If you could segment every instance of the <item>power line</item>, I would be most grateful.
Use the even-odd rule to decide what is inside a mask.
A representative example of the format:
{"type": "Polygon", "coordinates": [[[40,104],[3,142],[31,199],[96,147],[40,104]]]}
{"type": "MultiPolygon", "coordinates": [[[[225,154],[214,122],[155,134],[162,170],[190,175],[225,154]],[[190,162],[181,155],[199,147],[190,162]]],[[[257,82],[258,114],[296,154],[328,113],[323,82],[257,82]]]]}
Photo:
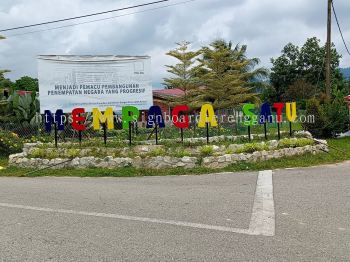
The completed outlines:
{"type": "Polygon", "coordinates": [[[344,38],[343,33],[341,29],[340,25],[335,9],[333,1],[332,0],[332,5],[333,11],[337,24],[341,37],[346,49],[347,52],[350,56],[350,52],[348,47],[344,38]]]}
{"type": "Polygon", "coordinates": [[[0,30],[0,32],[12,31],[15,30],[44,25],[56,23],[73,20],[89,17],[94,16],[110,13],[126,10],[132,9],[140,7],[148,6],[170,1],[171,0],[158,0],[160,1],[156,1],[142,4],[126,7],[113,10],[109,10],[107,11],[101,12],[85,15],[74,17],[67,18],[51,21],[34,24],[16,27],[4,29],[0,30]]]}
{"type": "Polygon", "coordinates": [[[8,39],[14,37],[30,34],[38,33],[48,31],[60,29],[65,28],[72,27],[80,25],[92,23],[102,21],[109,20],[117,18],[136,14],[150,12],[150,11],[154,11],[165,8],[184,4],[195,1],[197,0],[187,0],[189,1],[185,1],[173,4],[166,5],[155,8],[152,8],[139,11],[120,15],[106,18],[93,20],[79,23],[72,24],[56,27],[33,31],[17,34],[10,35],[6,36],[7,38],[8,39]]]}

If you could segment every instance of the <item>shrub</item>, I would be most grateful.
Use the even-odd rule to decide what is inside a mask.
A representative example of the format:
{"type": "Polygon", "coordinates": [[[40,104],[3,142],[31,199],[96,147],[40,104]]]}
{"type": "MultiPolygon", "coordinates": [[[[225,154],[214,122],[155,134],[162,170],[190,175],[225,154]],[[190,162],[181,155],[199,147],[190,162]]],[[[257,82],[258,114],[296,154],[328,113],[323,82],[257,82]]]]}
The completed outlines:
{"type": "Polygon", "coordinates": [[[286,138],[281,140],[280,139],[278,146],[280,148],[288,148],[303,147],[309,145],[313,145],[314,143],[315,142],[311,139],[305,138],[294,139],[286,138]]]}
{"type": "Polygon", "coordinates": [[[0,131],[0,152],[7,154],[10,154],[17,153],[21,152],[23,147],[23,143],[22,139],[20,139],[18,135],[12,132],[1,130],[0,131]]]}
{"type": "Polygon", "coordinates": [[[319,102],[316,98],[314,98],[307,101],[306,110],[306,115],[309,116],[314,116],[314,123],[304,123],[303,126],[306,130],[310,132],[314,137],[323,137],[323,130],[326,124],[327,120],[325,116],[321,106],[319,102]]]}
{"type": "Polygon", "coordinates": [[[324,113],[327,120],[325,124],[325,126],[323,130],[323,136],[326,137],[334,137],[338,134],[348,130],[349,126],[349,112],[347,107],[342,100],[340,100],[336,98],[333,102],[325,104],[323,107],[324,113]]]}
{"type": "Polygon", "coordinates": [[[340,133],[348,130],[349,126],[349,114],[348,109],[342,99],[338,97],[331,102],[320,105],[319,101],[315,98],[308,101],[307,105],[306,114],[309,115],[313,115],[315,120],[314,123],[304,123],[303,125],[306,130],[310,132],[316,137],[324,137],[326,138],[333,137],[340,133]]]}
{"type": "Polygon", "coordinates": [[[178,148],[178,150],[177,148],[173,154],[173,156],[180,158],[188,156],[192,155],[191,154],[190,152],[183,148],[178,148]]]}
{"type": "Polygon", "coordinates": [[[209,146],[207,145],[202,147],[201,147],[200,151],[200,155],[206,157],[204,156],[209,156],[213,154],[214,152],[213,146],[209,146]]]}
{"type": "Polygon", "coordinates": [[[52,159],[59,158],[60,156],[58,151],[57,150],[57,149],[52,148],[45,151],[45,156],[44,158],[48,159],[52,159]]]}
{"type": "Polygon", "coordinates": [[[78,149],[70,148],[72,149],[68,149],[67,153],[67,157],[70,158],[75,158],[79,156],[80,154],[80,150],[78,149]]]}
{"type": "Polygon", "coordinates": [[[164,156],[166,154],[166,150],[165,152],[164,148],[160,147],[157,147],[151,151],[148,155],[152,157],[160,156],[164,156]]]}
{"type": "Polygon", "coordinates": [[[40,148],[36,148],[30,152],[29,157],[32,158],[46,158],[45,149],[40,148]]]}
{"type": "Polygon", "coordinates": [[[263,143],[246,143],[241,147],[238,149],[237,149],[236,153],[252,153],[256,151],[260,151],[267,150],[269,149],[268,145],[267,145],[263,143]]]}

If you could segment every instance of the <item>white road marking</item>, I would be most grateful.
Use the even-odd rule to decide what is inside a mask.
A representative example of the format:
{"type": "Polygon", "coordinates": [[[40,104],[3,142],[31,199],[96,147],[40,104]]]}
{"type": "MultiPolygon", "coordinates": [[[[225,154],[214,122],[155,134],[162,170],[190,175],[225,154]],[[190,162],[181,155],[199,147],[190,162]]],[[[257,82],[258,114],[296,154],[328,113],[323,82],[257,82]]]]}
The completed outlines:
{"type": "Polygon", "coordinates": [[[274,236],[275,234],[275,211],[274,206],[273,191],[272,170],[259,172],[256,189],[252,216],[249,228],[251,234],[255,235],[274,236]]]}
{"type": "Polygon", "coordinates": [[[177,226],[211,230],[234,233],[253,235],[274,236],[275,232],[275,220],[272,179],[272,171],[259,172],[257,183],[256,192],[253,207],[253,212],[250,224],[249,229],[243,229],[197,223],[152,218],[131,216],[115,214],[91,212],[62,209],[58,209],[38,207],[23,205],[19,205],[7,203],[0,203],[0,207],[45,212],[87,216],[108,218],[131,221],[135,221],[151,223],[172,225],[177,226]]]}
{"type": "Polygon", "coordinates": [[[57,209],[36,207],[30,206],[9,204],[7,203],[0,203],[0,207],[12,208],[37,211],[53,213],[58,213],[78,215],[98,217],[111,218],[123,220],[134,221],[163,224],[174,225],[178,226],[205,229],[220,231],[245,234],[250,234],[249,230],[245,229],[239,229],[221,226],[210,225],[204,224],[170,220],[152,218],[142,217],[128,216],[115,214],[101,213],[80,211],[61,209],[57,209]]]}

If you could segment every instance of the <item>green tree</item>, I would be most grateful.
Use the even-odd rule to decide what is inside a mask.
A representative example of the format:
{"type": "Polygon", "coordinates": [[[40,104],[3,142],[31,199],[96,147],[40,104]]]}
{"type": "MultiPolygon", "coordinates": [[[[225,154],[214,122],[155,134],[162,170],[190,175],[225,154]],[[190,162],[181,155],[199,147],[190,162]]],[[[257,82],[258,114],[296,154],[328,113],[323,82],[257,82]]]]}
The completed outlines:
{"type": "Polygon", "coordinates": [[[255,102],[259,100],[259,95],[256,91],[258,86],[262,86],[258,79],[267,75],[267,70],[262,68],[254,69],[259,62],[257,58],[249,59],[246,56],[246,46],[236,46],[234,49],[231,42],[228,43],[223,40],[216,40],[207,47],[202,47],[202,58],[199,60],[201,69],[200,76],[204,88],[196,90],[194,94],[195,99],[193,103],[197,103],[199,107],[201,102],[207,102],[212,103],[215,108],[220,109],[228,108],[246,102],[251,101],[255,102]]]}
{"type": "MultiPolygon", "coordinates": [[[[325,63],[325,46],[320,45],[320,40],[315,37],[308,39],[302,47],[299,47],[290,43],[283,48],[282,53],[278,58],[271,58],[272,67],[270,77],[270,82],[275,92],[271,92],[275,96],[269,98],[272,100],[281,100],[288,87],[294,84],[298,80],[302,79],[312,85],[316,86],[318,93],[324,92],[325,86],[325,75],[324,71],[325,63]]],[[[344,80],[338,67],[341,58],[333,44],[332,53],[332,62],[331,66],[332,80],[332,85],[339,84],[339,80],[343,84],[344,80]]]]}
{"type": "Polygon", "coordinates": [[[5,75],[5,74],[10,72],[10,70],[0,70],[0,89],[8,88],[12,88],[13,86],[13,84],[10,79],[6,78],[5,75]]]}
{"type": "Polygon", "coordinates": [[[15,84],[15,88],[18,90],[23,90],[27,91],[38,92],[39,90],[39,88],[38,79],[27,76],[24,76],[17,80],[16,80],[15,84]]]}
{"type": "Polygon", "coordinates": [[[315,96],[317,92],[317,88],[313,85],[307,82],[303,79],[297,79],[293,84],[288,87],[286,91],[282,96],[282,101],[285,102],[297,101],[300,107],[300,108],[305,109],[306,103],[307,100],[310,99],[315,96]]]}
{"type": "Polygon", "coordinates": [[[196,72],[198,69],[198,65],[195,65],[197,57],[200,55],[200,51],[189,51],[190,42],[183,41],[185,42],[176,43],[177,48],[168,52],[167,55],[177,59],[180,63],[173,65],[166,65],[168,72],[175,76],[173,77],[164,79],[164,84],[166,88],[170,89],[174,88],[178,88],[184,91],[186,96],[191,90],[196,88],[198,83],[198,79],[196,77],[196,72]]]}

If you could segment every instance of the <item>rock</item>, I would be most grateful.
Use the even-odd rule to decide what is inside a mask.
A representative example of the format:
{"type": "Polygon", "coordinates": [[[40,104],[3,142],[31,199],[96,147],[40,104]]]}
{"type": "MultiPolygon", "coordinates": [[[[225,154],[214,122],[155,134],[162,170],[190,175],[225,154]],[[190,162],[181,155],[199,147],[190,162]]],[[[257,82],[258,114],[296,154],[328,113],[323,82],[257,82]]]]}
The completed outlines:
{"type": "Polygon", "coordinates": [[[273,149],[274,149],[278,148],[279,142],[276,140],[270,140],[272,141],[268,141],[267,143],[270,150],[273,149]]]}

